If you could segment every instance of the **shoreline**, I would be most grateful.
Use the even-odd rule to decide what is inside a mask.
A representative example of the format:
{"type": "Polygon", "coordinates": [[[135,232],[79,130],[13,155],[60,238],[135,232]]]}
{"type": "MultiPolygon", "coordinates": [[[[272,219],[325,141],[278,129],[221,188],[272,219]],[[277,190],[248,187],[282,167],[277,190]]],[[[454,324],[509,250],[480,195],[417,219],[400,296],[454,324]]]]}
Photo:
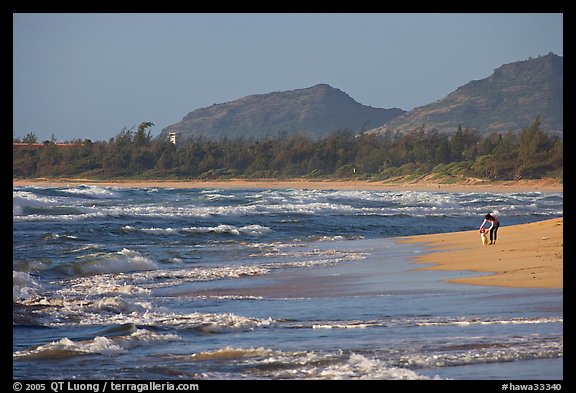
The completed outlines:
{"type": "MultiPolygon", "coordinates": [[[[417,269],[464,271],[480,272],[485,274],[473,277],[452,279],[447,282],[480,285],[530,288],[563,288],[563,218],[557,218],[532,223],[501,227],[498,232],[498,243],[494,246],[482,246],[477,230],[394,238],[401,243],[420,243],[429,247],[424,254],[415,259],[417,263],[432,265],[417,269]]],[[[212,181],[192,180],[188,181],[160,180],[121,180],[99,181],[87,179],[63,179],[13,179],[13,186],[63,187],[83,185],[135,188],[145,187],[160,188],[281,189],[353,190],[396,191],[471,192],[491,192],[495,193],[516,192],[563,192],[563,185],[551,180],[526,180],[488,183],[480,182],[448,184],[433,183],[425,181],[408,183],[376,182],[352,180],[313,180],[301,179],[279,180],[259,179],[255,180],[233,179],[212,181]]]]}
{"type": "Polygon", "coordinates": [[[162,188],[211,188],[234,189],[279,189],[288,188],[295,189],[342,190],[408,191],[466,192],[563,192],[563,185],[554,179],[530,180],[502,181],[489,182],[481,180],[469,180],[448,184],[424,180],[412,182],[402,181],[333,180],[286,179],[282,180],[262,179],[184,180],[104,180],[61,178],[55,179],[37,178],[35,179],[13,179],[13,187],[26,186],[51,187],[60,187],[84,185],[89,185],[105,187],[116,187],[139,188],[145,187],[162,188]]]}
{"type": "Polygon", "coordinates": [[[420,243],[429,247],[425,254],[415,258],[417,264],[433,264],[430,266],[420,267],[416,270],[472,271],[486,274],[472,277],[451,279],[447,282],[464,284],[521,288],[552,288],[563,289],[563,218],[556,218],[531,223],[499,227],[497,245],[482,246],[478,230],[404,237],[396,238],[401,243],[420,243]]]}

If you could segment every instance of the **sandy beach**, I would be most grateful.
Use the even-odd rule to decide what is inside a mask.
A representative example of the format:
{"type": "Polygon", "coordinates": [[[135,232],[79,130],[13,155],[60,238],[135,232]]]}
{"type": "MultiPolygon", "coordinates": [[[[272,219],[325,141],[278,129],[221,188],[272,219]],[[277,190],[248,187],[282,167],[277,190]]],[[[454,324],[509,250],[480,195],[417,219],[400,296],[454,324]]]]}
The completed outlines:
{"type": "Polygon", "coordinates": [[[179,188],[210,188],[233,189],[252,189],[256,188],[273,189],[291,188],[296,189],[313,189],[324,190],[328,189],[349,190],[375,190],[392,191],[409,190],[455,192],[527,192],[531,191],[548,192],[563,192],[563,185],[555,179],[506,181],[497,181],[491,182],[475,179],[471,179],[449,184],[430,181],[417,181],[413,182],[397,181],[330,180],[289,179],[285,180],[258,179],[254,180],[243,179],[204,180],[115,180],[103,181],[88,179],[71,179],[65,178],[57,179],[36,178],[38,179],[13,179],[13,186],[50,186],[61,187],[85,184],[89,185],[117,187],[156,187],[179,188]]]}
{"type": "Polygon", "coordinates": [[[449,282],[480,285],[532,288],[563,288],[563,217],[548,220],[508,227],[504,225],[498,230],[498,240],[496,245],[483,246],[477,230],[440,234],[435,234],[401,238],[401,242],[428,244],[433,252],[427,253],[417,258],[418,263],[434,264],[421,269],[486,272],[486,275],[453,279],[449,282]]]}

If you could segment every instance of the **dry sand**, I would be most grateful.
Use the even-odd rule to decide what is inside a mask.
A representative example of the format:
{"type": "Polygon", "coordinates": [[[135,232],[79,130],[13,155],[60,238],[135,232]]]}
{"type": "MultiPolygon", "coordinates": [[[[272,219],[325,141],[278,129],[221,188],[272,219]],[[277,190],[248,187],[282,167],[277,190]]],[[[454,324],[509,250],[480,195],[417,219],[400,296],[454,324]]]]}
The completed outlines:
{"type": "Polygon", "coordinates": [[[486,272],[486,275],[449,280],[449,282],[481,285],[532,288],[563,288],[563,217],[531,223],[511,226],[501,226],[498,232],[498,239],[495,245],[482,245],[478,230],[400,238],[400,242],[415,243],[425,243],[434,251],[418,257],[417,261],[421,263],[430,263],[435,264],[420,269],[486,272]]]}
{"type": "Polygon", "coordinates": [[[180,188],[199,188],[252,189],[256,188],[273,189],[291,188],[296,189],[310,189],[367,190],[397,191],[406,190],[434,191],[453,192],[524,192],[529,191],[552,192],[563,192],[563,185],[557,181],[553,179],[487,182],[476,179],[469,179],[451,184],[444,184],[428,181],[405,182],[401,181],[388,181],[336,180],[318,180],[298,179],[278,180],[260,179],[256,180],[236,179],[214,180],[209,181],[197,180],[116,180],[102,181],[87,179],[50,179],[41,178],[37,179],[13,179],[13,186],[50,186],[63,187],[83,184],[90,185],[121,187],[157,187],[180,188]]]}

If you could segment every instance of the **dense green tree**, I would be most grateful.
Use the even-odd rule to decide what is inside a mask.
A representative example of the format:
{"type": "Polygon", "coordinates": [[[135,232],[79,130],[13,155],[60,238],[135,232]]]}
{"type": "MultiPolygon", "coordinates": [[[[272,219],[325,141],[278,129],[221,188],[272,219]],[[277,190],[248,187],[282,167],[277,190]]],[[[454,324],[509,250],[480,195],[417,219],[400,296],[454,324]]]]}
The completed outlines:
{"type": "Polygon", "coordinates": [[[540,115],[534,121],[531,126],[522,130],[519,135],[518,154],[515,171],[515,176],[519,178],[526,176],[530,177],[543,175],[549,168],[549,159],[552,152],[554,143],[540,127],[541,124],[540,115]]]}
{"type": "Polygon", "coordinates": [[[152,137],[151,139],[150,131],[146,132],[146,130],[155,125],[151,122],[144,122],[139,125],[137,130],[134,136],[134,144],[136,148],[149,147],[151,143],[152,137]]]}
{"type": "Polygon", "coordinates": [[[46,144],[39,152],[39,158],[37,166],[37,170],[38,176],[52,176],[60,172],[59,166],[63,159],[62,155],[62,151],[56,145],[52,144],[46,144]]]}
{"type": "MultiPolygon", "coordinates": [[[[125,128],[107,142],[98,142],[76,139],[66,146],[59,146],[48,141],[44,146],[15,146],[13,157],[13,177],[61,176],[90,176],[113,177],[141,176],[150,177],[174,176],[194,178],[206,178],[236,176],[251,177],[271,177],[328,176],[364,178],[424,174],[433,171],[442,176],[476,176],[493,179],[532,178],[547,176],[561,176],[563,167],[563,142],[558,136],[551,137],[541,127],[540,118],[536,118],[531,126],[517,133],[510,131],[503,134],[494,133],[481,137],[478,131],[459,127],[453,135],[440,134],[435,130],[427,130],[424,125],[408,133],[388,132],[382,135],[366,134],[355,135],[351,130],[340,130],[324,138],[311,140],[306,135],[282,133],[277,137],[257,140],[246,138],[231,140],[226,138],[216,141],[194,138],[182,141],[175,145],[163,140],[151,138],[149,130],[153,123],[141,122],[136,132],[125,128]]],[[[36,137],[30,132],[23,140],[33,141],[36,137]]]]}
{"type": "Polygon", "coordinates": [[[14,150],[13,157],[13,176],[17,178],[25,178],[38,177],[37,173],[38,157],[37,150],[26,148],[14,150]]]}

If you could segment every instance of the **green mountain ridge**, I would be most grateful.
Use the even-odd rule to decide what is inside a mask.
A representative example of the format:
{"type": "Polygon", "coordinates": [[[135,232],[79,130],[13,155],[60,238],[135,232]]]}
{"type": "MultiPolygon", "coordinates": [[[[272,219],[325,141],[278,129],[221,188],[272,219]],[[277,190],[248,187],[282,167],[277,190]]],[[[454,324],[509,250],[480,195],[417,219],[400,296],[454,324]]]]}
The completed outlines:
{"type": "Polygon", "coordinates": [[[552,134],[563,136],[563,57],[550,53],[544,56],[506,64],[496,68],[489,77],[468,82],[443,98],[407,112],[399,108],[384,109],[362,105],[342,91],[326,84],[320,84],[307,88],[253,95],[189,112],[181,121],[163,129],[159,138],[167,138],[170,132],[176,132],[179,140],[198,137],[210,140],[240,137],[258,139],[286,134],[302,134],[314,139],[325,137],[335,131],[344,129],[352,130],[356,133],[382,134],[390,131],[404,133],[419,129],[436,130],[441,133],[454,134],[459,127],[478,130],[482,134],[497,132],[518,131],[530,125],[536,117],[540,116],[542,128],[552,134]]]}
{"type": "Polygon", "coordinates": [[[176,132],[181,140],[193,137],[201,137],[213,140],[217,140],[223,137],[234,138],[238,137],[259,138],[269,136],[274,137],[281,133],[301,133],[312,138],[320,138],[340,129],[350,129],[359,132],[382,125],[406,112],[397,108],[387,109],[375,108],[358,103],[347,94],[326,84],[319,84],[308,88],[264,94],[251,95],[233,101],[195,110],[189,113],[179,122],[165,128],[159,136],[166,139],[169,132],[176,132]]]}
{"type": "Polygon", "coordinates": [[[458,127],[476,129],[481,133],[517,131],[530,125],[536,116],[540,115],[543,129],[553,134],[563,135],[563,58],[552,53],[547,55],[503,65],[494,70],[493,74],[484,79],[472,81],[458,88],[444,98],[412,110],[382,126],[366,131],[370,133],[384,133],[388,131],[405,133],[423,127],[427,130],[434,129],[441,133],[454,133],[458,127]]]}

